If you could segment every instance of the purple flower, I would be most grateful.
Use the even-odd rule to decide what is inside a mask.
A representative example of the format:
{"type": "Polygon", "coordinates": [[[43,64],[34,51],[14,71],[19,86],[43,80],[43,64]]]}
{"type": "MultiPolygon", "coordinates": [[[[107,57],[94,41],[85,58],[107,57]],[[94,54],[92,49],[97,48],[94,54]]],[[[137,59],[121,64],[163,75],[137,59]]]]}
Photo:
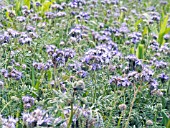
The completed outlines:
{"type": "Polygon", "coordinates": [[[64,56],[66,59],[70,58],[70,59],[74,57],[76,53],[75,52],[74,50],[70,49],[64,49],[64,56]]]}
{"type": "Polygon", "coordinates": [[[152,16],[152,19],[150,20],[159,21],[160,19],[160,17],[158,16],[154,16],[156,15],[152,16]]]}
{"type": "Polygon", "coordinates": [[[79,77],[84,78],[88,75],[88,72],[83,70],[79,70],[81,71],[77,71],[76,73],[79,77]]]}
{"type": "Polygon", "coordinates": [[[53,119],[52,117],[47,114],[47,112],[38,108],[31,113],[23,113],[23,116],[22,116],[24,124],[28,127],[44,126],[52,125],[53,119]]]}
{"type": "Polygon", "coordinates": [[[170,38],[170,34],[166,34],[165,36],[164,34],[164,38],[167,42],[170,38]]]}
{"type": "Polygon", "coordinates": [[[135,61],[135,70],[139,72],[141,72],[143,68],[143,65],[141,61],[140,60],[136,60],[138,61],[135,61]]]}
{"type": "Polygon", "coordinates": [[[39,70],[45,69],[44,68],[45,65],[42,63],[33,62],[33,67],[39,70]]]}
{"type": "Polygon", "coordinates": [[[18,70],[13,69],[9,74],[9,77],[11,77],[17,80],[20,80],[22,77],[22,72],[16,71],[18,70]]]}
{"type": "Polygon", "coordinates": [[[59,12],[55,15],[58,17],[62,17],[66,16],[66,13],[64,12],[59,12]]]}
{"type": "Polygon", "coordinates": [[[109,82],[112,86],[113,82],[115,84],[118,86],[121,86],[126,87],[131,85],[131,83],[128,79],[127,77],[115,76],[113,77],[112,78],[109,82]]]}
{"type": "Polygon", "coordinates": [[[25,22],[26,18],[23,16],[18,16],[17,19],[19,22],[25,22]]]}
{"type": "Polygon", "coordinates": [[[163,69],[167,67],[167,63],[162,61],[157,61],[153,64],[155,65],[157,69],[163,69]]]}
{"type": "Polygon", "coordinates": [[[138,60],[136,56],[132,54],[133,55],[129,55],[125,58],[129,61],[129,69],[131,70],[135,70],[135,62],[138,60]]]}
{"type": "Polygon", "coordinates": [[[90,18],[90,14],[89,14],[86,12],[80,12],[79,16],[80,15],[84,20],[89,20],[90,18]]]}
{"type": "Polygon", "coordinates": [[[164,83],[169,80],[169,77],[164,73],[160,74],[158,77],[161,81],[162,83],[164,83]]]}
{"type": "Polygon", "coordinates": [[[160,3],[160,5],[167,5],[169,3],[167,1],[161,0],[160,3]]]}
{"type": "Polygon", "coordinates": [[[1,120],[0,124],[2,127],[3,128],[15,128],[16,126],[17,121],[18,123],[18,119],[14,119],[14,118],[10,116],[10,117],[7,118],[9,119],[1,118],[1,114],[0,116],[0,122],[1,120]]]}
{"type": "Polygon", "coordinates": [[[118,86],[121,86],[126,87],[131,85],[131,82],[125,77],[126,78],[122,78],[121,81],[118,81],[118,86]]]}
{"type": "Polygon", "coordinates": [[[39,17],[36,13],[35,15],[31,16],[31,20],[35,21],[39,21],[42,20],[42,17],[39,17]]]}
{"type": "Polygon", "coordinates": [[[120,7],[120,11],[121,10],[125,12],[127,12],[127,8],[125,7],[120,7]]]}
{"type": "Polygon", "coordinates": [[[56,14],[52,12],[46,12],[45,15],[47,19],[52,19],[56,18],[56,14]]]}
{"type": "Polygon", "coordinates": [[[94,64],[91,65],[91,70],[93,71],[101,69],[101,65],[99,64],[94,63],[94,64]]]}
{"type": "Polygon", "coordinates": [[[150,86],[150,90],[152,91],[158,88],[158,82],[154,79],[153,79],[149,82],[150,86]]]}
{"type": "Polygon", "coordinates": [[[43,5],[39,2],[37,2],[35,3],[36,7],[39,7],[43,5]]]}
{"type": "Polygon", "coordinates": [[[23,96],[22,99],[24,106],[24,108],[28,109],[32,107],[34,105],[35,99],[33,97],[27,96],[23,96]]]}
{"type": "Polygon", "coordinates": [[[59,4],[54,4],[50,6],[52,7],[51,8],[54,10],[63,10],[63,7],[59,4]]]}
{"type": "Polygon", "coordinates": [[[14,38],[19,36],[20,34],[20,33],[14,30],[9,28],[8,30],[7,28],[8,35],[12,36],[14,38]]]}
{"type": "Polygon", "coordinates": [[[26,28],[27,31],[29,32],[33,32],[37,29],[33,26],[27,25],[26,28]]]}
{"type": "Polygon", "coordinates": [[[8,33],[8,32],[3,33],[5,34],[0,35],[0,44],[9,43],[10,39],[10,37],[8,33]]]}

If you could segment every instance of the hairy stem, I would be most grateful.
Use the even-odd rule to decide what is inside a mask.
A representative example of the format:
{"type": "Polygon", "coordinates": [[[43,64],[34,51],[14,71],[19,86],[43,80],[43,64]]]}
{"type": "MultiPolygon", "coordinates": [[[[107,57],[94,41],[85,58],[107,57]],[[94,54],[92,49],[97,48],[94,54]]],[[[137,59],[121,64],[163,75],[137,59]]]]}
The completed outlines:
{"type": "Polygon", "coordinates": [[[130,117],[132,112],[132,108],[133,108],[136,97],[137,94],[139,90],[139,87],[136,91],[136,86],[134,86],[134,96],[130,106],[130,109],[127,121],[126,120],[125,127],[123,128],[127,128],[129,123],[130,117]]]}

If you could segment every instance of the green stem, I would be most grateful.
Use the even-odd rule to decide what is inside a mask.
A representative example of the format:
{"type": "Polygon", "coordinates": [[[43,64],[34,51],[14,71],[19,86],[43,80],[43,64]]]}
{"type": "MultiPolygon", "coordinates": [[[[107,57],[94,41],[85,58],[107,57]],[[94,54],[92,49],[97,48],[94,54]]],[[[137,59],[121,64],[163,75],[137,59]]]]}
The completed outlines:
{"type": "Polygon", "coordinates": [[[1,115],[2,113],[5,109],[7,107],[12,103],[12,100],[10,100],[2,109],[0,112],[1,115]]]}
{"type": "Polygon", "coordinates": [[[68,124],[67,127],[68,128],[70,128],[72,121],[74,113],[73,109],[74,99],[74,92],[73,94],[73,98],[71,102],[71,111],[68,124]]]}
{"type": "Polygon", "coordinates": [[[136,97],[137,94],[139,90],[139,87],[136,91],[136,86],[134,84],[134,96],[132,101],[130,107],[129,115],[125,124],[125,127],[123,128],[127,128],[129,123],[130,118],[134,104],[136,97]]]}
{"type": "Polygon", "coordinates": [[[94,104],[96,101],[96,83],[97,85],[96,77],[96,73],[94,71],[94,78],[93,76],[94,80],[94,89],[93,102],[94,104]]]}
{"type": "Polygon", "coordinates": [[[156,111],[155,114],[155,119],[154,119],[156,123],[157,121],[158,111],[156,111]]]}
{"type": "Polygon", "coordinates": [[[120,127],[121,120],[124,114],[124,111],[122,111],[118,122],[117,128],[121,128],[120,127]]]}

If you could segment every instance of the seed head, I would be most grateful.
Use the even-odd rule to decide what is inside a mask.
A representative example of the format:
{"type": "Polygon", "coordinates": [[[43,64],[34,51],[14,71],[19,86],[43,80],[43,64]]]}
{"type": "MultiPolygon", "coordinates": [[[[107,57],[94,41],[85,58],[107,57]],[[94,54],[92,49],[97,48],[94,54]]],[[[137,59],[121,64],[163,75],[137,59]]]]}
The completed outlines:
{"type": "Polygon", "coordinates": [[[153,125],[153,121],[151,120],[147,120],[146,123],[147,126],[152,126],[153,125]]]}
{"type": "Polygon", "coordinates": [[[78,80],[80,81],[75,82],[74,90],[76,91],[80,90],[84,90],[85,86],[84,82],[82,80],[78,80]]]}
{"type": "Polygon", "coordinates": [[[118,106],[121,111],[126,110],[127,107],[126,104],[121,104],[118,106]]]}

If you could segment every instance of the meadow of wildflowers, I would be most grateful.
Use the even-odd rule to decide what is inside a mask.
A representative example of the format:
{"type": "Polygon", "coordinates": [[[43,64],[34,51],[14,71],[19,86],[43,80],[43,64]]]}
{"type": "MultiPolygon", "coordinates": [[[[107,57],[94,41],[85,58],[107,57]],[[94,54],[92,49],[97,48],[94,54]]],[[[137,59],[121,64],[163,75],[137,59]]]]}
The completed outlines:
{"type": "Polygon", "coordinates": [[[170,128],[170,29],[170,0],[0,0],[0,128],[99,128],[170,128]]]}

